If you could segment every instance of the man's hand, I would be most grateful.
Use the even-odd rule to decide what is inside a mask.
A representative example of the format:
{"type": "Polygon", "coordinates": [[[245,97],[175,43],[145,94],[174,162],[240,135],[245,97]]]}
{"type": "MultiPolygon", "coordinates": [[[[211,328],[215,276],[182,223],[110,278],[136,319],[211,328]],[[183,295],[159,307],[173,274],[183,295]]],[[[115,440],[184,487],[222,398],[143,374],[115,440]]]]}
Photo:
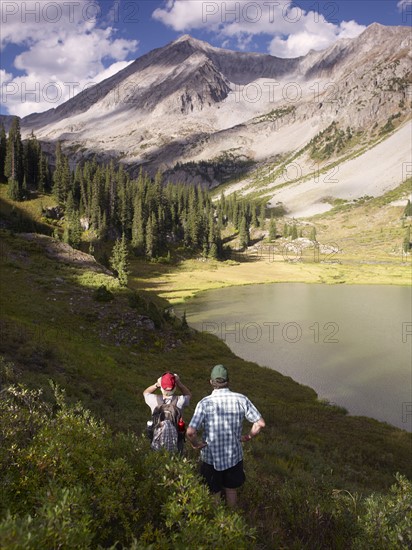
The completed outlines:
{"type": "Polygon", "coordinates": [[[245,435],[242,435],[241,437],[241,441],[243,442],[247,442],[251,440],[252,438],[253,437],[249,434],[245,435]]]}
{"type": "Polygon", "coordinates": [[[200,450],[205,447],[207,446],[207,442],[201,441],[203,442],[190,442],[193,449],[200,450]]]}
{"type": "Polygon", "coordinates": [[[199,450],[207,446],[207,442],[204,441],[200,442],[197,441],[197,431],[193,428],[189,426],[186,432],[187,437],[192,447],[193,448],[199,450]]]}

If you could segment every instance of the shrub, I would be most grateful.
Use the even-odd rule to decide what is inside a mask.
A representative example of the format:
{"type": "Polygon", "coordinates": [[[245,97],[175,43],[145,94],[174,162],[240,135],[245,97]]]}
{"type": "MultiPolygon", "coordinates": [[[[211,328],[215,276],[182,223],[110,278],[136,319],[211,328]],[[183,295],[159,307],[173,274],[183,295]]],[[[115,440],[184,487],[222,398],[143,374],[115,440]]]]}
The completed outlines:
{"type": "Polygon", "coordinates": [[[102,302],[108,302],[114,299],[114,298],[113,294],[109,291],[107,290],[106,286],[102,285],[100,287],[96,289],[93,293],[93,298],[95,301],[102,302]]]}
{"type": "Polygon", "coordinates": [[[366,499],[365,506],[365,512],[359,519],[359,523],[363,531],[362,536],[357,539],[357,548],[362,549],[374,548],[375,550],[400,549],[406,550],[412,548],[412,483],[404,476],[397,474],[396,479],[397,483],[391,487],[389,494],[385,495],[372,495],[366,499]]]}
{"type": "Polygon", "coordinates": [[[113,546],[139,548],[147,547],[202,548],[248,548],[253,545],[254,535],[239,516],[222,507],[216,507],[206,489],[199,481],[194,464],[180,457],[150,451],[148,439],[130,434],[114,434],[80,405],[67,405],[64,392],[54,387],[54,406],[44,403],[40,391],[28,389],[20,385],[7,387],[0,396],[0,481],[3,487],[0,508],[0,546],[3,550],[71,548],[82,549],[113,546]]]}
{"type": "Polygon", "coordinates": [[[133,293],[128,294],[128,304],[130,308],[136,309],[140,311],[146,311],[147,308],[145,300],[136,292],[131,292],[133,293]]]}

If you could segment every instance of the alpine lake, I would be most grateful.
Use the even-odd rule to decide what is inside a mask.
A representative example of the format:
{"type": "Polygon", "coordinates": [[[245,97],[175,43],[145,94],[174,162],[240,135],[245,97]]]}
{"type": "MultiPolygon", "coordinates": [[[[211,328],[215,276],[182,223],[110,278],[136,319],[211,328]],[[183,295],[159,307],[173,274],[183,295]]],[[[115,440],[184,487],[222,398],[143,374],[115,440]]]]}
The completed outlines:
{"type": "Polygon", "coordinates": [[[185,309],[188,325],[202,332],[214,334],[225,342],[237,356],[273,369],[315,390],[319,398],[343,407],[352,415],[362,415],[386,422],[405,430],[412,432],[412,288],[407,286],[302,284],[298,283],[278,283],[225,288],[203,292],[176,309],[180,316],[185,309]]]}

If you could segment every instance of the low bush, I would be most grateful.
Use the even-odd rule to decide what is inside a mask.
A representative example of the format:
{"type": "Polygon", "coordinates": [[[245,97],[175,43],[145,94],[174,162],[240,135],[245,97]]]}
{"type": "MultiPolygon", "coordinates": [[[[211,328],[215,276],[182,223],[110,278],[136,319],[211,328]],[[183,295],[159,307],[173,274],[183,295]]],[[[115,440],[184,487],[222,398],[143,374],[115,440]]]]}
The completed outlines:
{"type": "Polygon", "coordinates": [[[114,546],[136,548],[253,548],[254,533],[239,515],[230,512],[222,506],[215,506],[205,487],[200,481],[193,463],[178,456],[151,452],[147,439],[131,434],[114,434],[80,405],[68,405],[62,391],[54,387],[55,401],[52,405],[45,403],[39,390],[30,390],[20,385],[14,385],[3,390],[0,401],[0,472],[3,498],[0,507],[0,546],[3,550],[65,548],[82,549],[114,546]]]}

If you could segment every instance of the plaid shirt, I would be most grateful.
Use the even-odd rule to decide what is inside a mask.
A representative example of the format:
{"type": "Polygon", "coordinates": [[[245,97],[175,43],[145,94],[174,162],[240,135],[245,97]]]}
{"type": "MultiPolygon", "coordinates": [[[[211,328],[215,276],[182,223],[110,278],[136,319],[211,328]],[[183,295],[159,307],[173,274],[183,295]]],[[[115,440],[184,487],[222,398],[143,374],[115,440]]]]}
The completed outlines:
{"type": "Polygon", "coordinates": [[[202,427],[204,428],[203,439],[208,445],[201,450],[202,461],[214,466],[216,470],[221,471],[232,467],[242,460],[243,454],[241,439],[242,425],[244,417],[253,424],[261,418],[261,414],[246,396],[230,391],[227,387],[219,390],[214,390],[211,395],[204,398],[197,404],[194,415],[190,422],[189,426],[197,430],[202,427]]]}

